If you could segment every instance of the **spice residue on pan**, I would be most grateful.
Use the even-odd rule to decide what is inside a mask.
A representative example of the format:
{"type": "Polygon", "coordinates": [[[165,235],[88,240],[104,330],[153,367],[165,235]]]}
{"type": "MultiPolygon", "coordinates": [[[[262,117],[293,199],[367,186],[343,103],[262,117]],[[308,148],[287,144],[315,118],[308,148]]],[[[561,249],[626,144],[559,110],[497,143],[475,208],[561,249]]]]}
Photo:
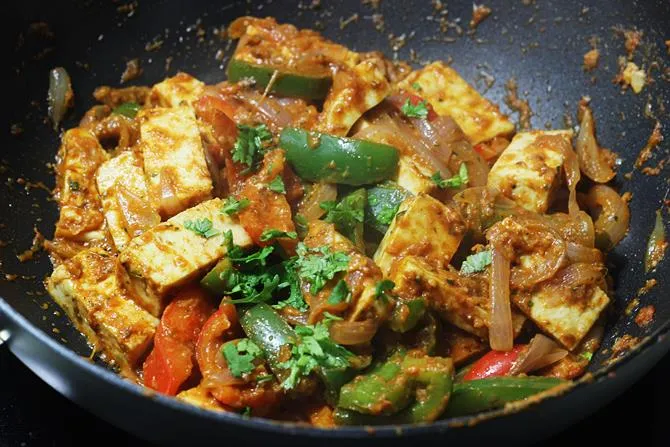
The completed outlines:
{"type": "Polygon", "coordinates": [[[127,61],[125,69],[121,76],[121,82],[122,84],[137,78],[142,74],[143,70],[140,64],[140,60],[137,58],[127,61]]]}
{"type": "Polygon", "coordinates": [[[648,272],[654,269],[663,258],[668,245],[662,215],[662,209],[657,209],[656,214],[655,223],[648,242],[645,255],[645,271],[648,272]]]}
{"type": "Polygon", "coordinates": [[[634,166],[639,169],[643,164],[651,158],[652,152],[663,140],[662,130],[661,126],[660,121],[657,120],[651,133],[648,139],[646,144],[640,152],[635,162],[634,166]]]}
{"type": "Polygon", "coordinates": [[[627,352],[634,348],[640,343],[640,339],[632,336],[628,334],[626,334],[617,338],[611,350],[611,355],[607,362],[610,363],[616,360],[621,357],[627,352]]]}
{"type": "Polygon", "coordinates": [[[638,326],[643,327],[649,326],[653,321],[655,314],[655,305],[649,305],[641,308],[638,312],[635,318],[635,322],[638,326]]]}
{"type": "Polygon", "coordinates": [[[530,120],[532,115],[532,111],[529,104],[528,100],[523,100],[518,97],[518,86],[515,78],[511,78],[506,82],[505,87],[507,94],[504,99],[506,104],[519,115],[519,125],[522,130],[526,130],[531,128],[530,120]]]}
{"type": "Polygon", "coordinates": [[[585,71],[591,71],[597,68],[600,54],[598,49],[594,48],[584,54],[583,59],[583,66],[585,71]]]}
{"type": "Polygon", "coordinates": [[[638,290],[638,296],[641,296],[647,294],[652,288],[656,286],[658,282],[655,278],[650,279],[646,280],[645,284],[638,290]]]}
{"type": "Polygon", "coordinates": [[[17,255],[17,259],[22,263],[33,259],[35,254],[41,250],[43,246],[45,239],[43,235],[39,231],[35,226],[34,231],[35,234],[30,248],[17,255]]]}
{"type": "Polygon", "coordinates": [[[473,3],[473,8],[472,17],[469,23],[470,29],[476,29],[478,25],[488,17],[492,13],[492,9],[487,6],[482,4],[478,5],[473,3]]]}

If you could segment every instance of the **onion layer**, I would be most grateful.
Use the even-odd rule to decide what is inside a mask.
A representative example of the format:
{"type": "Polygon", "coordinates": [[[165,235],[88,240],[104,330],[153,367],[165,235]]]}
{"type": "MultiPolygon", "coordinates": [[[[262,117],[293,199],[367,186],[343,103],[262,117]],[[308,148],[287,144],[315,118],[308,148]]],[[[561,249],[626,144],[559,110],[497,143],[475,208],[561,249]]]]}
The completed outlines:
{"type": "Polygon", "coordinates": [[[311,188],[304,198],[300,203],[298,207],[298,213],[304,216],[308,222],[319,219],[325,214],[325,210],[320,207],[320,203],[327,201],[334,201],[337,197],[337,187],[335,184],[323,183],[315,183],[311,188]]]}
{"type": "Polygon", "coordinates": [[[589,178],[595,182],[600,183],[605,183],[611,180],[615,175],[613,168],[615,157],[611,151],[599,147],[595,137],[595,125],[591,109],[585,104],[580,104],[580,111],[582,115],[580,126],[580,130],[576,142],[576,150],[581,171],[589,178]]]}
{"type": "Polygon", "coordinates": [[[586,197],[585,203],[591,214],[596,219],[594,225],[596,236],[596,246],[603,250],[609,250],[618,244],[625,236],[628,230],[630,218],[630,213],[628,203],[613,189],[604,185],[595,185],[589,191],[586,197]]]}
{"type": "Polygon", "coordinates": [[[492,252],[491,277],[490,285],[491,305],[491,320],[489,328],[489,342],[492,349],[499,351],[510,351],[513,347],[513,330],[510,300],[510,261],[498,250],[494,248],[492,252]]]}
{"type": "Polygon", "coordinates": [[[568,351],[559,347],[557,343],[544,335],[538,333],[533,338],[529,344],[527,350],[521,354],[510,370],[509,375],[526,374],[554,363],[568,355],[568,351]]]}
{"type": "Polygon", "coordinates": [[[329,329],[332,340],[341,345],[356,345],[369,342],[374,336],[377,330],[377,325],[375,321],[371,319],[368,319],[363,321],[336,321],[331,324],[329,329]]]}
{"type": "Polygon", "coordinates": [[[69,107],[72,106],[74,96],[72,90],[70,78],[66,70],[62,67],[58,67],[51,70],[49,74],[48,105],[48,112],[53,124],[54,130],[57,130],[69,107]]]}

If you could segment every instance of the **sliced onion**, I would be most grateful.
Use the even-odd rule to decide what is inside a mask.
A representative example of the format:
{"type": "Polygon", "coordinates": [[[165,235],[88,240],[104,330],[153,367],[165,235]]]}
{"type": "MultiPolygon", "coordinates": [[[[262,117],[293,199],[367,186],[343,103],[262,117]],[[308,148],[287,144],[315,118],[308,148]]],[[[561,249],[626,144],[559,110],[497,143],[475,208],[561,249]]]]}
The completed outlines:
{"type": "Polygon", "coordinates": [[[440,172],[443,178],[451,177],[451,172],[448,167],[448,159],[443,159],[440,153],[436,153],[436,149],[429,143],[419,136],[418,132],[401,118],[393,119],[386,113],[382,113],[375,119],[373,123],[353,135],[353,138],[388,144],[397,148],[403,155],[408,156],[420,162],[429,173],[440,172]]]}
{"type": "Polygon", "coordinates": [[[510,299],[510,261],[498,250],[494,248],[492,251],[492,256],[490,290],[491,300],[491,320],[489,328],[489,342],[492,349],[499,351],[510,351],[513,347],[513,330],[510,299]]]}
{"type": "Polygon", "coordinates": [[[131,237],[136,237],[148,230],[154,226],[159,224],[161,220],[159,215],[150,205],[148,201],[138,196],[118,182],[115,186],[115,196],[120,209],[126,224],[125,227],[128,233],[131,237]]]}
{"type": "Polygon", "coordinates": [[[574,263],[557,273],[551,281],[551,285],[563,287],[570,289],[574,289],[579,287],[595,285],[601,282],[605,275],[606,271],[605,267],[601,264],[597,263],[574,263]]]}
{"type": "Polygon", "coordinates": [[[54,130],[57,130],[69,107],[71,107],[73,100],[73,94],[69,75],[63,67],[58,67],[51,70],[49,74],[48,105],[48,112],[53,124],[54,130]]]}
{"type": "Polygon", "coordinates": [[[572,242],[566,242],[566,254],[569,260],[574,263],[601,263],[603,260],[603,255],[600,250],[572,242]]]}
{"type": "Polygon", "coordinates": [[[595,137],[595,125],[591,109],[588,105],[582,104],[579,109],[582,114],[580,129],[576,142],[576,150],[581,171],[589,178],[595,182],[600,183],[605,183],[611,180],[616,174],[613,168],[615,157],[613,153],[606,149],[599,147],[595,137]]]}
{"type": "Polygon", "coordinates": [[[356,345],[369,342],[374,336],[377,330],[377,323],[371,319],[361,321],[336,321],[331,324],[329,329],[332,340],[343,345],[356,345]]]}
{"type": "Polygon", "coordinates": [[[320,218],[325,214],[325,210],[320,207],[320,204],[325,201],[334,201],[337,197],[337,188],[335,184],[321,183],[312,184],[310,191],[300,203],[298,207],[298,213],[304,216],[308,222],[316,220],[320,218]]]}
{"type": "Polygon", "coordinates": [[[628,203],[613,189],[604,185],[595,185],[588,192],[585,202],[595,220],[594,225],[596,236],[596,246],[601,249],[605,250],[610,249],[617,245],[625,236],[628,231],[630,218],[630,213],[628,203]]]}
{"type": "Polygon", "coordinates": [[[239,91],[236,96],[243,101],[250,105],[266,118],[269,123],[275,130],[290,126],[292,122],[292,118],[286,109],[273,98],[264,98],[262,94],[252,89],[245,89],[239,91]]]}
{"type": "Polygon", "coordinates": [[[510,375],[526,374],[554,363],[568,355],[568,351],[559,347],[557,343],[544,335],[538,333],[533,338],[526,349],[519,357],[514,364],[509,372],[510,375]]]}
{"type": "Polygon", "coordinates": [[[571,216],[575,216],[580,211],[577,201],[576,188],[581,178],[578,158],[569,142],[562,138],[558,137],[554,142],[559,143],[554,147],[559,150],[560,150],[563,155],[564,159],[563,167],[567,186],[569,191],[568,206],[568,211],[571,216]]]}

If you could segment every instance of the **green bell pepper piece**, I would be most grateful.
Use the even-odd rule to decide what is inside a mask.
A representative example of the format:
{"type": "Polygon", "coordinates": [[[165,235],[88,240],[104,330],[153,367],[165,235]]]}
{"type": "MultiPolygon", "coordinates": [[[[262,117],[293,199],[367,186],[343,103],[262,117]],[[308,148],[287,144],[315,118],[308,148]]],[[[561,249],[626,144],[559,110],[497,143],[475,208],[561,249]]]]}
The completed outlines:
{"type": "Polygon", "coordinates": [[[368,196],[368,203],[366,209],[366,223],[371,227],[382,234],[386,233],[402,202],[411,195],[408,191],[391,181],[386,181],[367,190],[368,196]]]}
{"type": "Polygon", "coordinates": [[[214,268],[203,277],[200,283],[202,287],[203,287],[215,295],[224,295],[227,288],[226,283],[227,274],[233,267],[232,263],[229,258],[223,258],[216,264],[214,268]]]}
{"type": "Polygon", "coordinates": [[[271,306],[264,303],[260,303],[247,310],[240,318],[240,323],[247,337],[260,347],[274,372],[277,374],[278,364],[281,363],[280,356],[281,348],[286,345],[295,343],[298,338],[294,331],[279,315],[271,306]]]}
{"type": "Polygon", "coordinates": [[[358,377],[342,388],[339,402],[334,414],[336,422],[341,425],[359,425],[404,424],[433,421],[443,413],[448,404],[452,387],[453,363],[449,358],[407,355],[402,351],[390,357],[388,361],[377,366],[364,375],[358,377]]]}
{"type": "Polygon", "coordinates": [[[286,152],[287,159],[301,178],[308,181],[346,184],[354,186],[377,183],[390,177],[396,172],[399,158],[398,150],[392,146],[366,141],[334,136],[295,128],[285,128],[280,134],[280,145],[286,152]]]}
{"type": "Polygon", "coordinates": [[[303,74],[293,73],[279,67],[275,68],[267,65],[259,65],[233,58],[230,62],[227,68],[227,72],[228,80],[234,82],[249,78],[254,79],[256,86],[265,89],[270,82],[275,71],[278,72],[271,86],[270,91],[284,96],[297,97],[316,100],[326,98],[332,84],[332,77],[328,74],[321,76],[312,76],[303,74]]]}
{"type": "Polygon", "coordinates": [[[424,298],[418,298],[407,301],[397,301],[388,323],[390,328],[395,332],[404,333],[414,328],[418,323],[425,313],[426,307],[424,298]]]}
{"type": "Polygon", "coordinates": [[[454,384],[451,400],[444,417],[455,417],[473,414],[502,407],[507,403],[521,400],[554,387],[568,382],[559,378],[531,376],[527,377],[496,377],[466,381],[454,384]]]}

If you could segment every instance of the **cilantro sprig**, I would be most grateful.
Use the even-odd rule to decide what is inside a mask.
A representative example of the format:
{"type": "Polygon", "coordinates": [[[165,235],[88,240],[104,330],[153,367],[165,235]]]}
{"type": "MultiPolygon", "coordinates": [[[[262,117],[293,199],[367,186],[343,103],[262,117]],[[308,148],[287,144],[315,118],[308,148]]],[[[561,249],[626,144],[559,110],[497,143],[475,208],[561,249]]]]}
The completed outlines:
{"type": "Polygon", "coordinates": [[[282,238],[297,239],[297,233],[293,231],[283,231],[275,229],[267,229],[262,232],[260,237],[260,241],[264,242],[268,241],[272,239],[282,238]]]}
{"type": "Polygon", "coordinates": [[[310,293],[315,294],[319,292],[325,286],[326,282],[333,279],[336,274],[347,270],[349,262],[349,256],[343,252],[332,252],[328,246],[324,246],[313,248],[308,248],[304,243],[299,243],[296,250],[298,256],[295,263],[300,278],[310,284],[310,293]]]}
{"type": "Polygon", "coordinates": [[[277,175],[274,179],[267,183],[267,185],[268,189],[276,193],[281,194],[286,194],[285,184],[281,175],[277,175]]]}
{"type": "Polygon", "coordinates": [[[221,209],[221,213],[226,214],[230,216],[238,213],[248,207],[251,203],[249,199],[243,197],[240,201],[232,196],[229,196],[224,203],[223,207],[221,209]]]}
{"type": "Polygon", "coordinates": [[[200,218],[193,220],[186,220],[183,225],[186,229],[194,232],[200,236],[208,239],[215,236],[221,233],[213,228],[213,224],[211,220],[206,218],[200,218]]]}
{"type": "Polygon", "coordinates": [[[354,354],[342,346],[334,342],[330,337],[328,326],[333,319],[327,318],[314,325],[296,326],[295,331],[299,339],[291,347],[291,357],[277,366],[289,370],[289,375],[280,385],[285,389],[294,389],[301,377],[307,376],[318,367],[335,368],[344,368],[350,365],[350,359],[354,354]]]}
{"type": "Polygon", "coordinates": [[[468,275],[479,272],[483,271],[486,267],[492,263],[492,254],[490,250],[485,250],[472,255],[468,256],[461,266],[460,274],[468,275]]]}
{"type": "Polygon", "coordinates": [[[412,118],[426,119],[429,112],[428,108],[428,104],[426,100],[423,100],[414,105],[408,98],[401,108],[401,112],[407,117],[412,118]]]}
{"type": "Polygon", "coordinates": [[[449,188],[459,188],[463,186],[467,186],[469,179],[468,171],[466,163],[461,163],[458,173],[450,178],[446,179],[442,178],[439,172],[435,172],[431,177],[431,179],[438,187],[442,189],[449,188]]]}
{"type": "Polygon", "coordinates": [[[236,343],[228,343],[224,344],[222,351],[230,371],[233,376],[239,378],[246,374],[252,372],[255,368],[254,360],[262,356],[262,352],[260,348],[250,340],[245,338],[236,343]]]}
{"type": "Polygon", "coordinates": [[[351,293],[345,281],[340,279],[332,290],[330,295],[327,301],[328,304],[335,305],[339,304],[343,302],[348,302],[351,298],[351,293]]]}
{"type": "Polygon", "coordinates": [[[265,125],[262,124],[257,126],[237,125],[238,131],[238,136],[234,144],[232,152],[232,160],[239,163],[247,165],[246,173],[253,170],[261,159],[266,149],[266,143],[272,140],[272,136],[265,125]]]}

